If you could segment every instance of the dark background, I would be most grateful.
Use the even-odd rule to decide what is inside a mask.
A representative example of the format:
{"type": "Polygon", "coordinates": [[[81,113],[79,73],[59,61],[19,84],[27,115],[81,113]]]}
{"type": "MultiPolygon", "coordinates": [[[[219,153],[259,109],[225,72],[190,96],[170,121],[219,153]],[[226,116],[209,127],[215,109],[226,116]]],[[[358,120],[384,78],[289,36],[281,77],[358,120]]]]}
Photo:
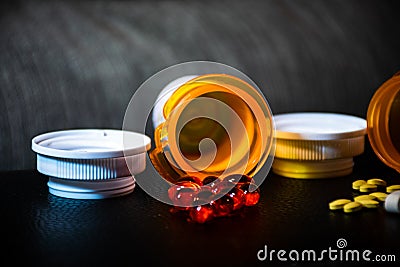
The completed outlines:
{"type": "Polygon", "coordinates": [[[72,128],[121,128],[125,110],[132,95],[143,82],[158,71],[175,64],[196,60],[209,60],[227,64],[247,74],[263,91],[274,113],[301,111],[328,111],[345,113],[365,117],[370,99],[377,88],[400,69],[400,32],[397,2],[376,0],[270,1],[20,1],[0,3],[0,170],[35,169],[35,156],[30,147],[31,138],[43,132],[72,128]]]}
{"type": "MultiPolygon", "coordinates": [[[[209,60],[227,64],[242,71],[255,81],[263,91],[274,113],[301,111],[331,111],[365,117],[370,99],[380,85],[400,69],[400,27],[398,17],[399,9],[396,1],[335,0],[317,1],[271,1],[25,1],[0,4],[0,185],[2,192],[0,202],[2,248],[0,264],[35,266],[97,266],[132,265],[183,266],[274,266],[280,262],[257,262],[256,253],[266,245],[271,249],[319,249],[335,248],[338,238],[346,238],[349,249],[370,249],[375,254],[394,254],[400,259],[399,247],[400,223],[398,214],[388,214],[381,208],[349,215],[329,211],[326,204],[335,198],[352,198],[351,183],[354,179],[379,177],[387,180],[389,184],[399,183],[399,174],[379,161],[371,149],[367,138],[365,153],[355,158],[354,172],[350,176],[320,180],[302,180],[281,177],[271,172],[260,187],[261,198],[257,206],[247,209],[231,218],[222,218],[203,225],[193,224],[169,212],[169,207],[147,195],[139,186],[128,196],[98,201],[89,201],[59,198],[48,193],[47,178],[35,171],[35,156],[30,147],[32,137],[48,131],[73,128],[121,128],[125,109],[135,90],[151,75],[174,64],[196,60],[209,60]]],[[[309,262],[287,262],[288,266],[310,265],[309,262]]],[[[325,265],[348,265],[348,263],[325,261],[325,265]]]]}

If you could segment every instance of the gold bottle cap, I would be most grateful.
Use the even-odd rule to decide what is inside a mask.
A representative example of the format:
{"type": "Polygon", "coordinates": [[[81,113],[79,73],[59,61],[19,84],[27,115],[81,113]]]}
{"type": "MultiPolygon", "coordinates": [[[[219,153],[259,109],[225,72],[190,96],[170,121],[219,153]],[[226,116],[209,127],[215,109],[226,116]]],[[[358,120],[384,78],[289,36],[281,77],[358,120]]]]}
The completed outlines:
{"type": "Polygon", "coordinates": [[[353,164],[353,157],[362,154],[364,151],[365,138],[367,126],[366,120],[358,117],[344,114],[313,112],[302,112],[300,113],[291,113],[275,115],[274,118],[276,129],[276,145],[275,158],[272,167],[273,171],[283,176],[295,178],[324,178],[342,176],[346,175],[352,172],[353,164]]]}

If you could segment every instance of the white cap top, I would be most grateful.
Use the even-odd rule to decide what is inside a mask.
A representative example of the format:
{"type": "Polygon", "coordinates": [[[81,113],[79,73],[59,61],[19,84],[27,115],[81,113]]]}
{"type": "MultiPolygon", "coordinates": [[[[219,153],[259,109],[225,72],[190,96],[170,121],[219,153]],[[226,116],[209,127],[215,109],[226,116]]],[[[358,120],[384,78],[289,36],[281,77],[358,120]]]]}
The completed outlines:
{"type": "Polygon", "coordinates": [[[145,135],[138,133],[126,131],[107,129],[78,129],[74,130],[68,130],[51,132],[39,135],[32,139],[32,150],[39,154],[53,157],[73,159],[91,159],[110,158],[128,156],[142,153],[150,149],[151,143],[150,138],[145,135]]]}
{"type": "Polygon", "coordinates": [[[276,138],[282,139],[301,140],[333,140],[357,137],[362,136],[366,134],[367,124],[366,120],[358,117],[342,114],[310,112],[304,112],[302,113],[292,113],[275,115],[274,118],[276,130],[276,138]]]}

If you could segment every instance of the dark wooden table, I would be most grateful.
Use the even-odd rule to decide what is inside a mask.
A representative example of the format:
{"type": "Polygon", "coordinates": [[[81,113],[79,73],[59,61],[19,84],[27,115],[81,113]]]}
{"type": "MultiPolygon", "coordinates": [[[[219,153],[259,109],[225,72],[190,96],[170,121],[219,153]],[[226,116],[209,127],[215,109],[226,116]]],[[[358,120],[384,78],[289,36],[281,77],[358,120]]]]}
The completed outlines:
{"type": "MultiPolygon", "coordinates": [[[[389,184],[400,183],[400,177],[398,173],[382,164],[368,146],[364,154],[355,158],[354,172],[346,177],[318,180],[302,180],[282,177],[270,172],[261,187],[261,199],[256,206],[246,208],[232,217],[216,219],[205,224],[188,223],[183,217],[169,212],[170,207],[154,199],[137,186],[133,193],[123,197],[101,200],[79,200],[56,197],[48,193],[47,183],[48,178],[34,170],[25,170],[1,173],[0,185],[2,190],[1,201],[2,242],[3,246],[1,259],[3,263],[9,261],[14,265],[21,263],[38,266],[53,265],[61,266],[106,265],[112,266],[119,265],[134,266],[140,263],[147,266],[256,266],[273,266],[281,264],[293,266],[309,265],[313,261],[279,261],[275,253],[273,259],[258,260],[257,253],[267,246],[268,252],[281,249],[287,251],[286,258],[291,250],[314,250],[318,253],[325,249],[337,249],[337,239],[344,238],[348,244],[342,250],[369,250],[373,253],[368,257],[373,260],[376,255],[395,255],[398,264],[400,260],[399,242],[400,232],[400,215],[387,213],[381,208],[350,214],[329,211],[327,202],[340,197],[352,197],[351,182],[356,179],[377,177],[385,179],[389,184]]],[[[368,264],[360,258],[360,262],[332,260],[326,254],[320,265],[340,265],[368,264]]]]}

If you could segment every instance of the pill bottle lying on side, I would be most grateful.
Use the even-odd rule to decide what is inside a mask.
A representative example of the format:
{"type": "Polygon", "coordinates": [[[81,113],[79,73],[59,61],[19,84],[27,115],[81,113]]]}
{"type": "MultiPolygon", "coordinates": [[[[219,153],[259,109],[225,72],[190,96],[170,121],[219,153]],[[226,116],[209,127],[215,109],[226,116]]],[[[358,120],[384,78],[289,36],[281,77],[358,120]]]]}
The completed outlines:
{"type": "MultiPolygon", "coordinates": [[[[146,176],[137,176],[137,182],[143,190],[160,201],[176,206],[187,207],[210,203],[215,200],[231,202],[226,195],[231,190],[244,193],[256,191],[267,176],[273,161],[275,149],[275,125],[271,109],[263,93],[251,79],[241,72],[229,66],[214,62],[196,61],[179,64],[158,72],[143,83],[132,98],[125,113],[123,129],[141,132],[145,123],[146,134],[152,137],[152,147],[148,152],[148,159],[151,163],[146,170],[146,176]],[[201,192],[201,197],[196,194],[201,192]],[[170,189],[176,189],[173,193],[170,189]]],[[[255,198],[246,200],[246,204],[253,204],[259,201],[255,198]]]]}
{"type": "Polygon", "coordinates": [[[273,147],[273,134],[274,128],[271,110],[261,93],[247,83],[233,76],[224,74],[209,74],[196,76],[186,76],[172,82],[161,91],[153,112],[155,149],[150,153],[152,163],[163,177],[173,183],[182,176],[195,176],[201,180],[211,175],[221,178],[234,174],[244,174],[253,176],[265,162],[273,147]]]}
{"type": "MultiPolygon", "coordinates": [[[[375,93],[372,98],[369,105],[367,115],[367,130],[368,136],[371,146],[378,157],[383,163],[397,171],[400,172],[400,72],[398,72],[382,84],[375,93]]],[[[385,209],[390,212],[396,213],[400,213],[400,191],[395,191],[386,198],[385,205],[385,209]]]]}
{"type": "Polygon", "coordinates": [[[369,140],[374,151],[383,163],[399,172],[400,172],[400,72],[398,72],[379,87],[373,96],[370,102],[367,113],[367,132],[369,140]]]}

